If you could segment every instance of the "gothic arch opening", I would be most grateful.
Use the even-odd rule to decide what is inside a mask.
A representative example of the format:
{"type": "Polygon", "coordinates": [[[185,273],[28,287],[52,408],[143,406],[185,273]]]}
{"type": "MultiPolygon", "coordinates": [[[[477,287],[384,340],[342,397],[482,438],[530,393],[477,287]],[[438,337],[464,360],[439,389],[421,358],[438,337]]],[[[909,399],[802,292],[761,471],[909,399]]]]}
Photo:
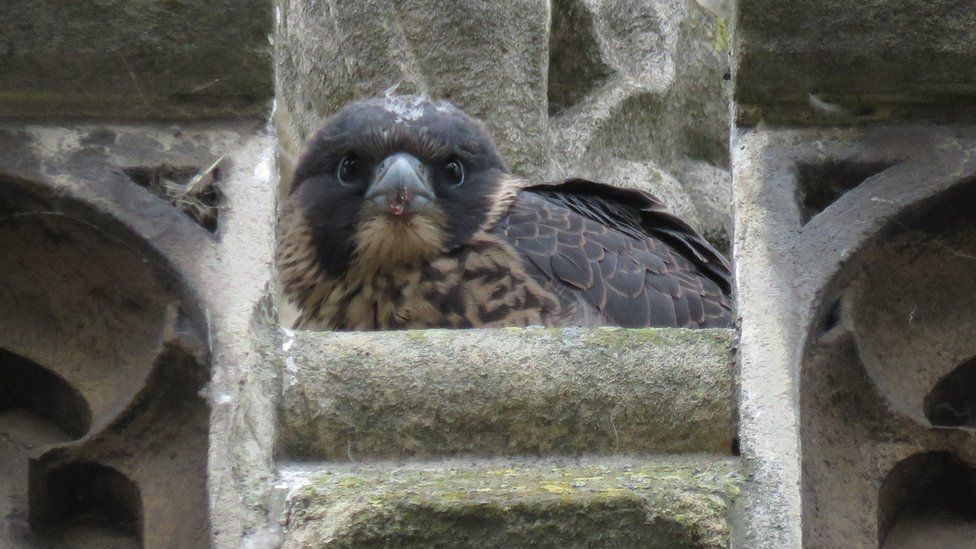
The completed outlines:
{"type": "Polygon", "coordinates": [[[968,464],[973,462],[971,435],[961,429],[973,426],[976,391],[976,261],[976,181],[968,180],[933,198],[905,209],[872,237],[823,288],[800,371],[800,421],[802,452],[803,541],[805,547],[859,546],[910,547],[903,531],[924,531],[930,540],[955,535],[976,536],[976,477],[968,464]],[[826,321],[836,309],[838,321],[826,321]],[[884,481],[880,495],[876,487],[884,481]]]}
{"type": "MultiPolygon", "coordinates": [[[[934,387],[951,376],[974,379],[965,364],[976,355],[976,341],[971,335],[976,332],[976,219],[972,214],[976,205],[976,181],[969,181],[931,204],[892,222],[889,230],[877,237],[877,244],[866,252],[850,288],[852,329],[859,355],[869,376],[893,409],[927,427],[932,424],[930,415],[951,404],[941,399],[950,397],[945,386],[933,397],[934,387]]],[[[953,404],[964,407],[976,399],[976,384],[951,388],[953,404]]]]}
{"type": "Polygon", "coordinates": [[[209,379],[208,339],[202,313],[187,293],[179,275],[152,245],[114,216],[71,197],[65,191],[0,176],[0,465],[0,547],[16,549],[43,547],[118,547],[157,546],[208,547],[209,535],[206,470],[209,409],[200,391],[209,379]],[[12,413],[43,419],[32,423],[1,421],[12,413]]]}
{"type": "Polygon", "coordinates": [[[95,463],[79,462],[69,464],[52,471],[41,479],[35,479],[37,485],[32,487],[32,502],[31,517],[32,529],[44,539],[60,545],[71,545],[82,539],[97,539],[112,540],[113,545],[121,547],[138,546],[142,543],[143,527],[142,499],[138,487],[128,478],[116,469],[95,463]]]}
{"type": "Polygon", "coordinates": [[[973,357],[939,380],[924,398],[924,410],[925,416],[933,426],[946,427],[963,427],[976,428],[976,357],[973,357]]]}
{"type": "Polygon", "coordinates": [[[0,348],[0,416],[9,422],[28,423],[40,421],[50,424],[51,428],[61,431],[66,439],[78,439],[87,432],[91,423],[91,413],[87,402],[77,389],[60,376],[25,358],[0,348]]]}

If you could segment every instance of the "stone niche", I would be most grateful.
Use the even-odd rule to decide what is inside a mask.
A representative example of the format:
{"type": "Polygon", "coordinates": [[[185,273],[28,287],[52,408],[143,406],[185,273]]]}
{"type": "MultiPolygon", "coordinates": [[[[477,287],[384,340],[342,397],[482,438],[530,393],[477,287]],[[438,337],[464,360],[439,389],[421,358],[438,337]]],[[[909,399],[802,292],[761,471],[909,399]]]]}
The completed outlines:
{"type": "MultiPolygon", "coordinates": [[[[380,96],[388,90],[446,99],[485,123],[513,173],[541,182],[581,177],[651,192],[723,252],[728,252],[731,232],[728,107],[728,6],[720,0],[576,0],[443,3],[431,0],[370,0],[335,4],[280,0],[276,31],[277,99],[275,112],[282,204],[292,184],[291,175],[307,137],[346,102],[359,98],[380,96]]],[[[281,323],[289,327],[298,313],[282,298],[279,305],[281,323]]]]}
{"type": "Polygon", "coordinates": [[[206,473],[209,411],[199,393],[209,379],[207,336],[201,313],[186,296],[165,261],[118,222],[61,194],[18,180],[0,178],[0,468],[0,546],[14,548],[51,547],[208,547],[210,543],[206,473]]]}
{"type": "Polygon", "coordinates": [[[907,210],[890,221],[827,286],[815,329],[801,372],[801,414],[804,547],[920,547],[919,543],[941,547],[968,547],[976,537],[976,450],[971,429],[976,425],[976,262],[976,181],[963,181],[948,191],[907,210]]]}
{"type": "Polygon", "coordinates": [[[290,174],[305,139],[348,100],[381,95],[389,89],[447,99],[486,123],[508,164],[516,174],[542,181],[570,177],[584,177],[651,192],[721,249],[727,250],[731,233],[728,107],[730,85],[724,78],[728,70],[727,6],[720,0],[583,0],[467,2],[367,0],[335,3],[280,0],[276,34],[277,98],[275,117],[283,194],[291,183],[290,174]]]}

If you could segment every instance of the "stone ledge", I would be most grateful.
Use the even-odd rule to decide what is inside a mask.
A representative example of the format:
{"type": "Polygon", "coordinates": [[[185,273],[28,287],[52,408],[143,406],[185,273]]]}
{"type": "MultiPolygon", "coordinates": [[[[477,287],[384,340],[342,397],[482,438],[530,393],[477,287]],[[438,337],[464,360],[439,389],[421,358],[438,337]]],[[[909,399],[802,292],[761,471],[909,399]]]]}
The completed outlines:
{"type": "Polygon", "coordinates": [[[730,453],[737,431],[733,398],[733,330],[608,329],[527,329],[451,331],[443,330],[366,333],[297,333],[285,340],[278,448],[292,459],[348,459],[477,454],[492,455],[689,452],[730,453]]]}
{"type": "Polygon", "coordinates": [[[888,0],[881,2],[851,2],[844,0],[741,0],[736,6],[733,72],[735,79],[735,113],[737,124],[753,126],[759,123],[832,125],[865,124],[888,120],[917,119],[957,123],[976,116],[976,13],[969,2],[954,0],[888,0]]]}
{"type": "Polygon", "coordinates": [[[0,52],[0,116],[48,119],[60,117],[133,118],[265,117],[273,95],[273,47],[268,38],[273,29],[273,2],[269,0],[171,0],[164,2],[113,0],[86,2],[51,0],[34,2],[6,2],[0,14],[0,36],[4,37],[0,52]]]}
{"type": "Polygon", "coordinates": [[[585,463],[548,460],[492,462],[477,464],[444,463],[402,465],[334,466],[282,470],[278,488],[286,492],[283,547],[531,547],[536,546],[690,548],[729,547],[728,515],[741,483],[737,459],[691,456],[643,459],[616,458],[606,461],[585,463]]]}

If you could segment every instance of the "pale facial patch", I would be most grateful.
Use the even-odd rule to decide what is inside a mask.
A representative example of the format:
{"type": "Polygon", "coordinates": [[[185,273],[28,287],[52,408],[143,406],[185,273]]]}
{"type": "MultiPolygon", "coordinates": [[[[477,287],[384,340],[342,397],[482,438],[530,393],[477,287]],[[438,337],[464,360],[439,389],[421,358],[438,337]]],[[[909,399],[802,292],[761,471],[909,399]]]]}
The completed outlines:
{"type": "Polygon", "coordinates": [[[444,252],[446,235],[444,231],[445,219],[443,212],[435,207],[428,207],[423,213],[409,216],[391,216],[371,208],[365,209],[363,218],[357,226],[353,270],[360,275],[367,275],[430,259],[444,252]]]}

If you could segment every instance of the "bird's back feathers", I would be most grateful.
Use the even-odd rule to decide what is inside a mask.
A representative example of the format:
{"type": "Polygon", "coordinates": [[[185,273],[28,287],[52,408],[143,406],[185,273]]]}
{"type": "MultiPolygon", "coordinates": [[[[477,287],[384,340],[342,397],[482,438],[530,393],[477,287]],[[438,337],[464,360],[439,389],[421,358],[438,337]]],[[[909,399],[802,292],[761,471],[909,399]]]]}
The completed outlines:
{"type": "Polygon", "coordinates": [[[505,216],[501,217],[492,231],[507,240],[523,256],[526,270],[561,303],[562,314],[559,324],[582,325],[722,327],[731,325],[731,270],[725,258],[688,225],[666,210],[662,203],[648,193],[614,187],[579,179],[573,179],[557,184],[537,185],[523,188],[505,216]]]}

